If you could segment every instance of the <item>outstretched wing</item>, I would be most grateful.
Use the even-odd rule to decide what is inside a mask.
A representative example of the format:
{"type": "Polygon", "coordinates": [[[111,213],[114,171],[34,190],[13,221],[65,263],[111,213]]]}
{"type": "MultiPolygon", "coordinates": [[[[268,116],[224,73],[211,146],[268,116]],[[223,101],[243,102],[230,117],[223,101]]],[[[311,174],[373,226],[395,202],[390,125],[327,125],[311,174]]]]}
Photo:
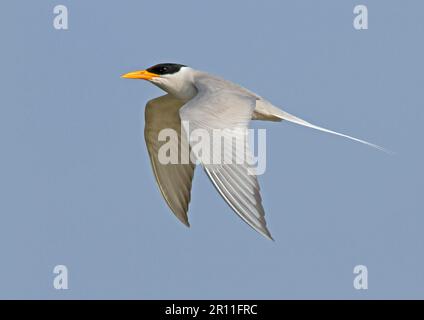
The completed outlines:
{"type": "Polygon", "coordinates": [[[184,105],[180,110],[180,116],[185,130],[190,136],[190,144],[193,150],[196,148],[200,151],[197,158],[202,164],[209,177],[220,194],[233,210],[251,227],[266,237],[272,239],[271,235],[266,226],[258,181],[249,162],[251,154],[247,146],[247,130],[256,102],[256,98],[238,89],[234,86],[229,86],[227,82],[219,79],[206,77],[195,80],[195,85],[198,91],[197,95],[184,105]],[[209,139],[192,140],[196,129],[201,129],[209,135],[209,139]],[[218,133],[222,135],[224,142],[219,148],[213,143],[213,136],[218,133]],[[224,143],[230,140],[239,142],[243,141],[243,147],[239,148],[234,144],[224,143]],[[232,164],[224,160],[225,155],[231,155],[232,164]],[[214,159],[217,153],[221,153],[219,159],[214,159]]]}
{"type": "Polygon", "coordinates": [[[189,154],[189,146],[185,135],[181,136],[181,123],[179,114],[179,110],[183,104],[181,101],[174,98],[169,95],[165,95],[149,101],[146,106],[145,111],[145,126],[144,135],[154,174],[160,190],[169,207],[180,221],[189,227],[187,212],[190,200],[190,196],[193,176],[195,167],[194,163],[181,164],[181,154],[189,154]],[[166,142],[169,146],[168,150],[178,154],[177,163],[171,163],[163,164],[159,158],[159,150],[166,142]],[[159,133],[164,129],[171,129],[175,131],[177,139],[166,141],[159,141],[159,133]]]}

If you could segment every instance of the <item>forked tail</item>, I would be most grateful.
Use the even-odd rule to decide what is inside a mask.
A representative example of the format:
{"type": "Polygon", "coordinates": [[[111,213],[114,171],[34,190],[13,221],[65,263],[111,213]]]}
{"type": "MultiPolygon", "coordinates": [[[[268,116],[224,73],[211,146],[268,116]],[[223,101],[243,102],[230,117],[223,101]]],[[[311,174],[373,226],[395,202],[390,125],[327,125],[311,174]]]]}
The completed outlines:
{"type": "Polygon", "coordinates": [[[281,110],[279,110],[279,114],[275,116],[277,116],[284,120],[292,122],[301,125],[321,131],[329,133],[350,139],[359,142],[377,149],[384,152],[391,154],[393,154],[393,152],[377,145],[345,134],[337,132],[321,127],[315,125],[301,119],[288,113],[281,110]]]}

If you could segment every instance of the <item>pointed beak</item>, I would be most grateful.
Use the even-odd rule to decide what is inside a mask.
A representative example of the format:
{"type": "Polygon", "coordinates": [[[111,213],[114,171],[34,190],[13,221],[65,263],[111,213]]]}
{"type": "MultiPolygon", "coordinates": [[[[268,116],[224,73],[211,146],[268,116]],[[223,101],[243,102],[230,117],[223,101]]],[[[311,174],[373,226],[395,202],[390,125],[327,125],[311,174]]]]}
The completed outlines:
{"type": "Polygon", "coordinates": [[[137,71],[131,72],[125,74],[121,76],[121,78],[136,79],[150,80],[154,78],[159,77],[159,75],[152,73],[146,70],[141,70],[137,71]]]}

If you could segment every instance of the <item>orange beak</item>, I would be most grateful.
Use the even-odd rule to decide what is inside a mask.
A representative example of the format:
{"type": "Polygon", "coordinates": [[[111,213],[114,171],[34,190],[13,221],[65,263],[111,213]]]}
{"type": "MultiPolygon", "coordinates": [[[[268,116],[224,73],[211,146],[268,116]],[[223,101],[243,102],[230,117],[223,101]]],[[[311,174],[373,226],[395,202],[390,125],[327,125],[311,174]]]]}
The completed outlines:
{"type": "Polygon", "coordinates": [[[150,80],[154,78],[159,77],[159,75],[152,73],[146,70],[139,70],[141,71],[136,71],[127,73],[121,76],[123,78],[133,79],[137,79],[150,80]]]}

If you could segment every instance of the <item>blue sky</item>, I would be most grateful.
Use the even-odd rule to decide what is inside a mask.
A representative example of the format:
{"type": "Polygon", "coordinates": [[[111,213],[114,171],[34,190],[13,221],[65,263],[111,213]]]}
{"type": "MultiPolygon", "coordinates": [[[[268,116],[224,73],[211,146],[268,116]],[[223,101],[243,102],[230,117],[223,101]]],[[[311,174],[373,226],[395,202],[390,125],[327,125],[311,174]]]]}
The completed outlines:
{"type": "Polygon", "coordinates": [[[266,298],[270,299],[313,298],[423,298],[424,268],[422,137],[423,133],[423,3],[419,1],[233,1],[77,1],[3,1],[0,7],[1,58],[0,63],[0,198],[0,298],[122,298],[139,299],[266,298]],[[196,172],[193,184],[189,230],[176,220],[161,197],[154,180],[142,134],[144,123],[144,104],[162,92],[145,82],[119,79],[120,74],[161,62],[183,63],[237,82],[261,95],[287,111],[320,125],[376,143],[396,152],[394,157],[351,141],[287,123],[254,122],[253,127],[267,129],[267,171],[259,178],[268,225],[276,241],[267,241],[241,221],[220,198],[201,169],[196,172]],[[69,30],[61,31],[53,29],[53,7],[64,3],[69,11],[69,30]],[[361,31],[353,29],[353,7],[365,3],[369,11],[369,29],[361,31]],[[69,291],[53,289],[53,267],[60,264],[69,267],[69,291]],[[361,264],[368,266],[369,290],[353,289],[353,266],[361,264]]]}

